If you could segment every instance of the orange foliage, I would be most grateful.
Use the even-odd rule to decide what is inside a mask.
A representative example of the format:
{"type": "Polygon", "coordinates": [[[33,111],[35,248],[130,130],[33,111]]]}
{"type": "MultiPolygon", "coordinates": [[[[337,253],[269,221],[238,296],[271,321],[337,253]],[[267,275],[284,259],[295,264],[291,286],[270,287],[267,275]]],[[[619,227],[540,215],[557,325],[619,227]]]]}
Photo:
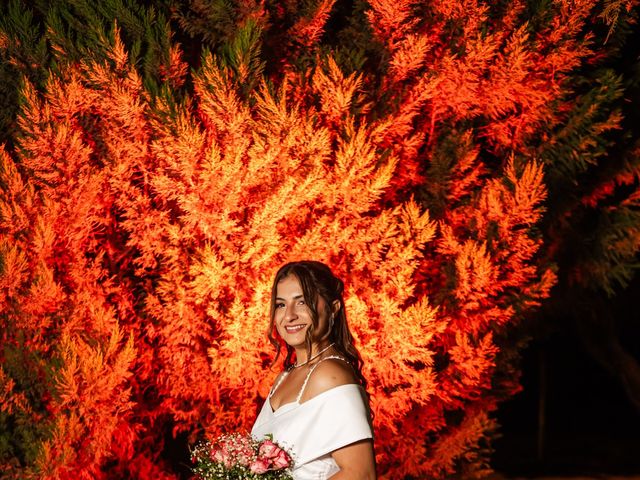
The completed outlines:
{"type": "MultiPolygon", "coordinates": [[[[50,79],[42,95],[26,83],[18,151],[1,151],[0,182],[8,187],[0,193],[2,272],[0,282],[3,340],[18,345],[20,336],[54,371],[47,384],[46,414],[51,426],[31,475],[84,478],[174,478],[161,456],[166,431],[196,435],[250,427],[276,373],[267,369],[272,352],[265,335],[272,276],[283,262],[306,258],[325,260],[347,284],[346,303],[350,324],[365,362],[364,373],[369,381],[381,478],[443,477],[466,465],[470,476],[486,472],[480,449],[495,425],[491,415],[501,397],[492,392],[503,330],[547,296],[555,278],[551,271],[537,265],[541,241],[535,234],[546,196],[542,166],[528,155],[524,141],[553,114],[549,104],[561,96],[564,75],[590,52],[577,37],[594,2],[559,4],[549,25],[533,37],[510,8],[487,34],[488,6],[474,2],[433,4],[433,23],[420,20],[411,1],[375,0],[366,13],[376,38],[389,53],[389,67],[379,77],[385,104],[380,106],[365,72],[345,74],[332,57],[319,57],[315,71],[297,72],[285,61],[284,74],[246,93],[240,84],[252,69],[248,55],[232,68],[209,53],[193,77],[193,94],[178,104],[165,95],[151,99],[117,35],[108,62],[71,65],[50,79]],[[432,213],[405,191],[420,182],[432,199],[432,213]],[[445,181],[434,182],[428,169],[444,155],[450,162],[445,181]],[[450,128],[457,137],[456,148],[441,154],[438,136],[450,128]],[[447,45],[446,23],[461,22],[461,45],[447,45]],[[479,144],[485,141],[502,160],[490,167],[479,144]]],[[[302,48],[317,43],[333,3],[326,0],[292,27],[292,38],[302,48]]],[[[23,410],[35,421],[37,417],[6,372],[0,368],[1,411],[23,410]]],[[[175,46],[163,79],[176,89],[185,82],[186,68],[175,46]]],[[[499,384],[503,393],[517,390],[517,378],[499,384]]],[[[248,5],[247,18],[257,15],[248,5]]]]}
{"type": "MultiPolygon", "coordinates": [[[[371,388],[381,466],[389,472],[408,472],[397,460],[415,456],[398,432],[418,436],[441,429],[444,424],[416,422],[412,417],[417,408],[432,409],[428,416],[442,418],[444,403],[450,406],[479,395],[488,386],[496,350],[488,334],[476,340],[464,331],[483,330],[477,322],[457,331],[450,346],[450,374],[438,379],[433,368],[434,352],[456,320],[440,312],[424,297],[415,302],[415,274],[424,248],[434,250],[435,225],[413,200],[387,209],[377,203],[390,184],[397,163],[393,157],[381,162],[370,127],[355,127],[347,108],[358,86],[357,79],[342,76],[334,62],[313,78],[313,88],[325,92],[321,104],[330,125],[340,125],[340,135],[317,123],[313,114],[288,101],[284,92],[273,95],[264,88],[255,93],[253,108],[235,92],[227,70],[210,57],[196,77],[195,114],[185,108],[172,117],[161,106],[148,108],[140,82],[115,45],[112,66],[88,64],[69,71],[66,79],[53,81],[43,100],[30,93],[23,123],[22,164],[30,170],[42,201],[35,210],[37,242],[21,239],[20,251],[37,261],[30,270],[14,268],[42,279],[22,294],[23,304],[36,307],[19,309],[15,314],[55,334],[56,343],[42,342],[42,348],[52,348],[61,365],[50,409],[53,415],[52,437],[45,441],[37,469],[53,477],[67,471],[94,477],[113,448],[113,437],[134,444],[142,421],[170,414],[176,431],[191,431],[199,423],[210,433],[249,426],[272,380],[260,352],[271,352],[264,335],[271,278],[277,266],[286,261],[309,257],[327,259],[348,283],[347,305],[351,324],[362,351],[371,388]],[[133,388],[156,390],[157,402],[134,405],[129,387],[134,372],[133,388]],[[127,343],[119,332],[122,326],[131,333],[127,343]]],[[[454,240],[444,254],[456,257],[460,275],[459,298],[493,304],[500,293],[499,273],[485,247],[475,247],[470,239],[460,252],[454,240]]],[[[532,189],[529,196],[517,194],[520,183],[540,181],[540,170],[531,170],[533,177],[514,178],[515,195],[489,182],[485,210],[503,223],[505,231],[523,222],[517,212],[532,215],[543,194],[532,189]]],[[[517,264],[522,286],[535,275],[517,264]]],[[[141,447],[120,448],[120,454],[130,458],[141,447]]],[[[5,198],[2,208],[18,210],[20,204],[5,198]]]]}

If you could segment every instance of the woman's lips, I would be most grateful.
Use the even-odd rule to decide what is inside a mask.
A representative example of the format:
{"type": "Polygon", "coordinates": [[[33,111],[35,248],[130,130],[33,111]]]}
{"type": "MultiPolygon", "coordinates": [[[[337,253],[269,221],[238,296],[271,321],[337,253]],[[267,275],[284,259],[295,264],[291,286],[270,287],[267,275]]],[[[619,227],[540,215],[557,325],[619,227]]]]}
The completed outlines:
{"type": "Polygon", "coordinates": [[[306,325],[302,324],[304,325],[299,325],[285,326],[285,330],[289,333],[291,334],[296,333],[300,331],[306,327],[306,325]]]}

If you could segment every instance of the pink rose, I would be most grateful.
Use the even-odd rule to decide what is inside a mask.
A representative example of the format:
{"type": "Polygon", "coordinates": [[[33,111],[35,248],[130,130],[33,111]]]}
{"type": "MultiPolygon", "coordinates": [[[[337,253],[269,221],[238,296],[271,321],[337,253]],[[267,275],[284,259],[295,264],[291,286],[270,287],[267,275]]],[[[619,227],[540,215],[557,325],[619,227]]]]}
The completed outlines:
{"type": "Polygon", "coordinates": [[[237,464],[245,467],[249,466],[251,460],[251,456],[249,456],[242,454],[238,454],[236,457],[236,462],[237,464]]]}
{"type": "Polygon", "coordinates": [[[212,459],[217,462],[222,463],[223,456],[221,450],[217,449],[212,449],[211,456],[212,459]]]}
{"type": "Polygon", "coordinates": [[[255,460],[250,464],[249,468],[252,473],[258,474],[262,474],[268,471],[269,469],[269,463],[267,459],[259,458],[255,460]]]}
{"type": "Polygon", "coordinates": [[[230,455],[228,451],[220,449],[214,451],[212,458],[216,462],[221,463],[227,468],[231,468],[233,463],[230,455]]]}
{"type": "Polygon", "coordinates": [[[258,455],[267,459],[274,458],[278,453],[281,449],[273,442],[267,439],[263,441],[259,448],[258,455]]]}
{"type": "Polygon", "coordinates": [[[276,456],[272,460],[272,464],[275,469],[281,469],[285,468],[289,466],[291,460],[288,454],[282,449],[277,449],[279,450],[276,456]]]}
{"type": "Polygon", "coordinates": [[[236,458],[239,464],[243,466],[248,466],[254,454],[253,449],[249,446],[240,446],[236,451],[236,458]]]}
{"type": "Polygon", "coordinates": [[[248,467],[252,458],[254,454],[253,446],[251,437],[243,436],[236,436],[231,446],[232,450],[235,455],[238,464],[243,466],[248,467]]]}

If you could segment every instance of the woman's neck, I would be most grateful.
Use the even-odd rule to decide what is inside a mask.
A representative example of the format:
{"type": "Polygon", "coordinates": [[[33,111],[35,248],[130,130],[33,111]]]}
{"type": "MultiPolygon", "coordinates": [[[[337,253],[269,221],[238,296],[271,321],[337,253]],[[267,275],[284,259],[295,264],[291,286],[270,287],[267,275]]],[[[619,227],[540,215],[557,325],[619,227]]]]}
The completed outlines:
{"type": "Polygon", "coordinates": [[[307,355],[307,350],[306,346],[297,348],[295,348],[296,356],[296,363],[293,365],[296,367],[305,365],[314,361],[321,357],[324,353],[328,351],[333,344],[333,343],[326,341],[319,344],[312,345],[311,353],[309,357],[307,355]]]}

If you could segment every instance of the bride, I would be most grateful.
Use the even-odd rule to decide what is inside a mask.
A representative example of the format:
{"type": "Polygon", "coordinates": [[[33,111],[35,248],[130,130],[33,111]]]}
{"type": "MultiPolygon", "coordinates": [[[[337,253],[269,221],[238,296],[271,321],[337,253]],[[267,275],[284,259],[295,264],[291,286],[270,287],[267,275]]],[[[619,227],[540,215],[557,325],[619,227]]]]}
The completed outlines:
{"type": "Polygon", "coordinates": [[[343,297],[344,282],[334,276],[328,266],[311,260],[286,264],[277,273],[272,287],[271,315],[269,338],[276,348],[276,362],[284,345],[284,371],[279,374],[253,426],[252,435],[258,440],[271,433],[275,442],[286,448],[292,454],[294,462],[293,474],[294,480],[344,480],[375,479],[375,466],[371,422],[366,391],[366,381],[361,372],[362,361],[355,347],[347,325],[343,297]]]}

